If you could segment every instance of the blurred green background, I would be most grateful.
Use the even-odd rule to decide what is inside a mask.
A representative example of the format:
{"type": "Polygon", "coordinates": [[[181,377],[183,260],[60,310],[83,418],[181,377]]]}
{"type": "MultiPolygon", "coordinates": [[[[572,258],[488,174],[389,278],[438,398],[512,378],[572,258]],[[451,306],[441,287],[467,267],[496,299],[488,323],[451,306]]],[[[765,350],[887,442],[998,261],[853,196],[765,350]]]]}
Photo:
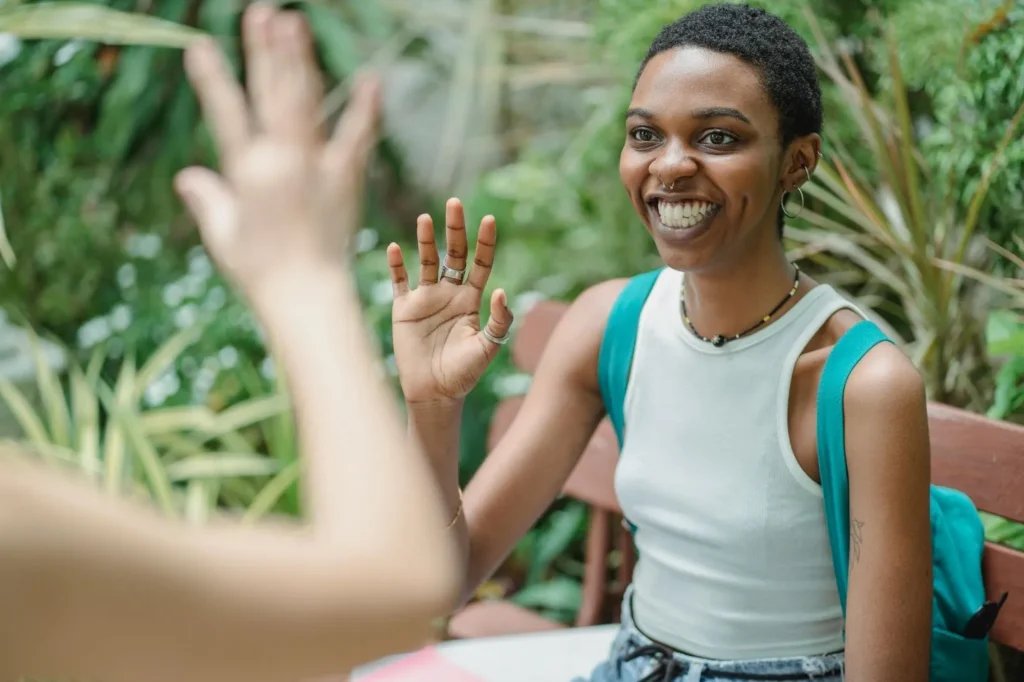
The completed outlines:
{"type": "MultiPolygon", "coordinates": [[[[169,514],[201,522],[217,509],[252,519],[300,512],[294,433],[287,400],[249,312],[214,271],[170,185],[173,174],[188,163],[216,163],[192,93],[182,75],[180,47],[197,31],[215,35],[238,67],[239,0],[115,0],[71,3],[0,0],[0,296],[5,316],[0,332],[0,436],[27,439],[42,457],[82,468],[112,491],[153,498],[169,514]]],[[[777,0],[763,4],[795,25],[818,57],[827,104],[824,162],[807,190],[807,208],[788,230],[788,245],[805,270],[860,300],[899,338],[926,378],[930,398],[1002,419],[1024,421],[1024,69],[1024,3],[987,0],[777,0]]],[[[498,217],[500,247],[490,287],[504,287],[519,318],[539,299],[570,299],[592,283],[657,266],[657,255],[618,182],[623,113],[636,66],[659,28],[700,3],[695,0],[322,0],[287,4],[307,13],[316,35],[332,115],[343,107],[351,75],[368,66],[385,76],[385,134],[374,168],[355,262],[369,327],[375,331],[390,369],[390,291],[383,246],[395,239],[410,253],[417,213],[440,215],[449,195],[464,199],[472,226],[487,212],[498,217]]],[[[523,541],[481,596],[505,595],[568,623],[579,605],[584,509],[559,500],[523,541]]],[[[529,383],[503,352],[467,403],[461,454],[462,479],[468,479],[483,460],[489,416],[499,398],[524,392],[529,383]]],[[[1024,548],[1022,527],[986,516],[990,538],[1024,548]]]]}

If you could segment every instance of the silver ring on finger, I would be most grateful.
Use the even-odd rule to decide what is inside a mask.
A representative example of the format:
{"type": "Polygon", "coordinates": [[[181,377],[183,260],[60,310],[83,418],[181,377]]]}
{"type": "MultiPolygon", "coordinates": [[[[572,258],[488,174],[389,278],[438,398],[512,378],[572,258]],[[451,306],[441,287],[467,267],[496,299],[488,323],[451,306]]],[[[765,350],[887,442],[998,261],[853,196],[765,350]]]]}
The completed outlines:
{"type": "Polygon", "coordinates": [[[439,272],[439,281],[442,279],[447,278],[457,284],[462,284],[465,278],[466,273],[466,269],[457,270],[449,267],[445,264],[441,264],[439,272]]]}
{"type": "Polygon", "coordinates": [[[507,343],[510,338],[511,330],[507,331],[502,337],[497,337],[492,334],[486,326],[482,330],[483,335],[491,342],[498,345],[503,345],[507,343]]]}

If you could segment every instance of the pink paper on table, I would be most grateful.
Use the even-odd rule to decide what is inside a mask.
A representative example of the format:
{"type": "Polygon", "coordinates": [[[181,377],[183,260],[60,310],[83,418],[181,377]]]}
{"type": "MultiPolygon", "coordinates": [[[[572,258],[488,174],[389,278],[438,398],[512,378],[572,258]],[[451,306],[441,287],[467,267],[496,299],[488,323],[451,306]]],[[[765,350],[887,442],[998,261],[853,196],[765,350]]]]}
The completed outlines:
{"type": "Polygon", "coordinates": [[[487,682],[445,658],[436,648],[431,646],[404,657],[393,663],[379,669],[365,677],[360,678],[360,682],[487,682]]]}

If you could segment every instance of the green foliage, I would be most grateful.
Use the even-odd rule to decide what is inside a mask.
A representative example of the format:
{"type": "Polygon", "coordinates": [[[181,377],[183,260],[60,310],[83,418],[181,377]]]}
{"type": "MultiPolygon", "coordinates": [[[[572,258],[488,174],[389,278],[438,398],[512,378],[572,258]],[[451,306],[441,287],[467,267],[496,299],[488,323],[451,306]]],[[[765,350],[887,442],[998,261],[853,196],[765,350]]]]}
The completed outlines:
{"type": "Polygon", "coordinates": [[[994,419],[1008,419],[1015,415],[1024,416],[1024,316],[1008,311],[997,311],[991,315],[986,332],[989,352],[994,356],[1007,358],[995,377],[996,386],[993,403],[986,415],[994,419]]]}
{"type": "MultiPolygon", "coordinates": [[[[37,2],[33,4],[11,3],[0,7],[0,32],[11,34],[26,39],[89,39],[98,40],[111,44],[138,44],[150,46],[184,47],[202,33],[174,22],[148,16],[131,14],[86,2],[37,2]]],[[[165,3],[186,6],[181,0],[172,0],[165,3]]]]}
{"type": "MultiPolygon", "coordinates": [[[[814,229],[792,229],[789,235],[805,243],[812,252],[841,257],[855,268],[854,282],[881,303],[874,306],[900,330],[909,333],[911,356],[923,373],[931,399],[977,409],[987,402],[991,370],[983,343],[986,297],[992,294],[984,284],[946,267],[946,263],[984,268],[987,252],[977,239],[979,219],[990,181],[997,173],[993,163],[985,169],[966,208],[950,199],[945,176],[930,166],[915,142],[912,112],[894,39],[888,35],[890,98],[873,98],[860,71],[846,53],[836,53],[821,33],[814,40],[820,66],[841,92],[860,126],[860,146],[873,156],[875,173],[864,167],[842,146],[824,158],[804,192],[821,206],[803,211],[799,217],[814,229]]],[[[1024,116],[1024,104],[1000,127],[998,143],[991,150],[993,160],[1005,151],[1024,116]]],[[[955,185],[966,179],[954,177],[947,179],[955,185]]]]}
{"type": "Polygon", "coordinates": [[[999,148],[1004,127],[1024,101],[1024,74],[1012,66],[1024,61],[1024,4],[1012,1],[969,6],[950,0],[936,3],[910,3],[890,21],[898,31],[901,56],[907,66],[908,82],[931,99],[931,119],[923,126],[921,148],[940,177],[953,177],[952,196],[966,208],[990,163],[999,162],[999,171],[991,180],[989,200],[980,216],[982,227],[996,242],[1012,249],[1012,236],[1024,230],[1024,149],[1024,136],[1014,136],[998,161],[993,152],[999,148]],[[968,19],[965,32],[964,11],[968,19]]]}
{"type": "Polygon", "coordinates": [[[113,382],[104,381],[100,371],[105,355],[98,347],[84,368],[73,361],[65,379],[51,369],[36,337],[32,335],[39,406],[14,384],[0,380],[0,397],[14,415],[22,433],[18,441],[51,465],[72,465],[111,494],[150,499],[166,515],[196,522],[205,520],[221,503],[244,510],[246,520],[254,520],[271,511],[290,513],[287,494],[298,478],[294,458],[267,457],[255,450],[243,431],[254,428],[275,432],[288,427],[289,405],[286,394],[279,392],[250,399],[218,413],[200,406],[150,408],[144,405],[144,396],[202,330],[194,325],[170,337],[140,366],[130,356],[122,362],[113,382]],[[278,503],[283,497],[286,508],[278,509],[278,503]]]}

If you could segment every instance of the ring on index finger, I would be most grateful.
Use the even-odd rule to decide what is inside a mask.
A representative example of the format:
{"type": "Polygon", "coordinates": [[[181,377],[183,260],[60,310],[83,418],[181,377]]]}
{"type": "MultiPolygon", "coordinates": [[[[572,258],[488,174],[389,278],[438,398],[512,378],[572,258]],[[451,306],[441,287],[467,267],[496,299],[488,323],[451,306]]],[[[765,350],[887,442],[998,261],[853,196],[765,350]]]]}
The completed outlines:
{"type": "Polygon", "coordinates": [[[446,278],[455,283],[461,285],[465,279],[466,271],[465,269],[458,270],[448,267],[446,264],[442,263],[439,272],[439,280],[446,278]]]}

